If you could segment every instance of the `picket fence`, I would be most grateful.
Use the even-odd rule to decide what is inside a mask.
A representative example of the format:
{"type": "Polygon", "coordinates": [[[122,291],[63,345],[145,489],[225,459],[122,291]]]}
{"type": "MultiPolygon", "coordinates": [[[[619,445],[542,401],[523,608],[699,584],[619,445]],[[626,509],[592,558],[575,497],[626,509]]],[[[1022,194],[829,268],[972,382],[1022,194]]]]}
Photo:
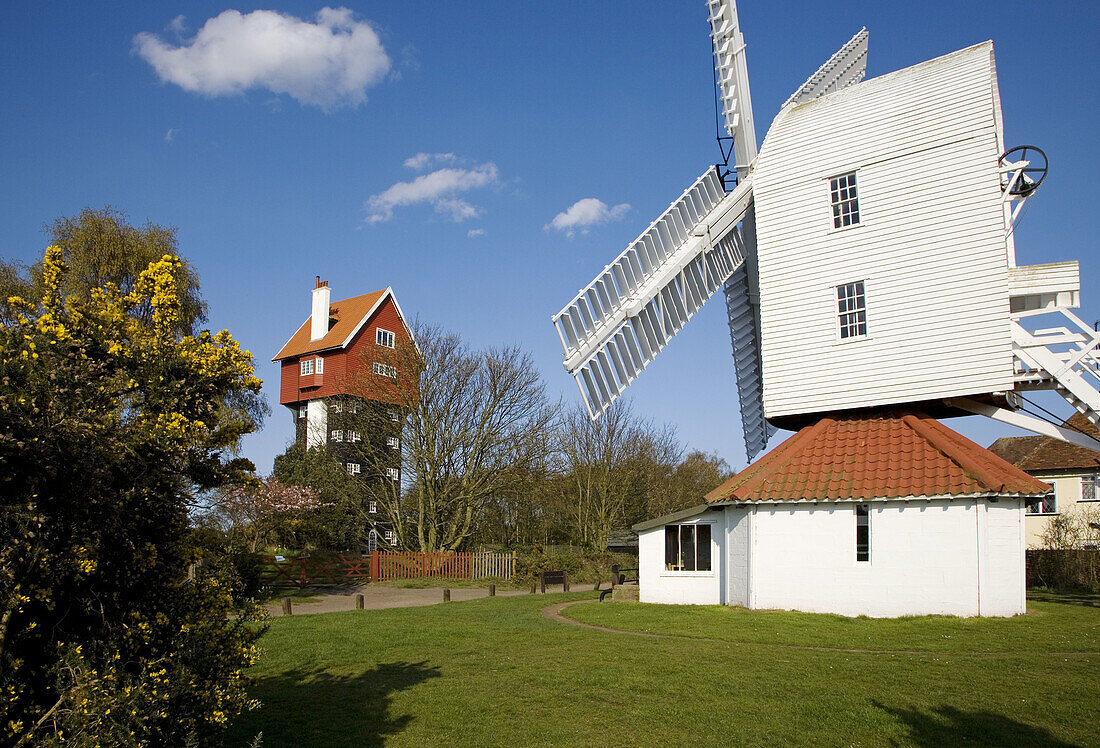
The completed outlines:
{"type": "Polygon", "coordinates": [[[366,555],[338,554],[315,554],[284,558],[268,555],[262,557],[261,580],[272,587],[289,586],[303,587],[365,583],[373,581],[438,577],[459,579],[512,578],[515,572],[515,553],[428,553],[406,552],[374,552],[366,555]]]}

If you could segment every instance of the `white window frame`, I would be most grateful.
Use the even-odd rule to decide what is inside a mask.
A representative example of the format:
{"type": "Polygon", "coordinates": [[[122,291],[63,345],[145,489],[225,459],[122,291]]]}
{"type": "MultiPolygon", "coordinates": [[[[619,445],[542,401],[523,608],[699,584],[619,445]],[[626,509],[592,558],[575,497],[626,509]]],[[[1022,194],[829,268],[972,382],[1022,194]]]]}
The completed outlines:
{"type": "Polygon", "coordinates": [[[387,443],[391,448],[398,449],[400,448],[400,441],[398,437],[387,437],[387,443]]]}
{"type": "Polygon", "coordinates": [[[393,480],[399,480],[400,476],[400,472],[398,468],[394,467],[386,467],[386,476],[393,480]]]}
{"type": "Polygon", "coordinates": [[[378,362],[374,362],[372,368],[374,374],[396,379],[397,375],[396,367],[378,362]]]}
{"type": "Polygon", "coordinates": [[[343,413],[343,404],[338,401],[333,401],[331,404],[334,413],[343,413]]]}
{"type": "Polygon", "coordinates": [[[391,349],[395,348],[395,333],[391,331],[381,328],[376,328],[376,344],[383,347],[391,348],[391,349]]]}
{"type": "Polygon", "coordinates": [[[857,176],[858,170],[851,170],[826,178],[829,200],[829,215],[833,231],[845,230],[863,225],[857,176]],[[841,179],[846,181],[841,185],[841,179]],[[848,223],[843,222],[847,219],[848,223]]]}
{"type": "Polygon", "coordinates": [[[300,376],[309,376],[314,374],[314,359],[311,358],[307,359],[302,359],[300,362],[300,376]]]}
{"type": "Polygon", "coordinates": [[[347,412],[351,414],[356,414],[359,410],[359,403],[355,401],[350,401],[347,406],[347,412]]]}
{"type": "Polygon", "coordinates": [[[1100,501],[1100,492],[1098,492],[1098,483],[1100,483],[1100,476],[1095,474],[1081,476],[1080,481],[1080,496],[1079,501],[1084,502],[1093,502],[1100,501]]]}
{"type": "Polygon", "coordinates": [[[298,407],[298,419],[305,419],[307,416],[308,410],[307,406],[303,405],[298,407]]]}
{"type": "Polygon", "coordinates": [[[346,462],[346,467],[348,474],[353,475],[358,475],[361,471],[361,467],[360,463],[346,462]]]}
{"type": "Polygon", "coordinates": [[[868,282],[865,278],[838,284],[832,287],[832,302],[834,306],[834,329],[837,342],[845,343],[869,339],[868,300],[868,282]],[[855,324],[857,329],[856,334],[845,336],[843,331],[846,329],[845,316],[857,315],[855,324]],[[856,293],[857,289],[853,288],[853,296],[841,299],[842,289],[858,286],[862,289],[862,294],[856,293]],[[859,299],[862,298],[862,306],[850,306],[845,309],[842,305],[853,299],[859,299]],[[859,320],[857,316],[862,312],[862,321],[863,331],[858,333],[859,320]]]}
{"type": "Polygon", "coordinates": [[[389,412],[390,420],[393,422],[399,422],[399,415],[397,411],[391,409],[387,412],[389,412]]]}
{"type": "Polygon", "coordinates": [[[396,542],[396,535],[395,531],[391,529],[384,530],[384,535],[385,541],[391,545],[394,545],[396,542]]]}
{"type": "Polygon", "coordinates": [[[1057,488],[1056,483],[1048,481],[1044,481],[1051,487],[1052,491],[1049,495],[1035,499],[1028,499],[1025,504],[1025,516],[1052,516],[1058,514],[1057,488]]]}
{"type": "Polygon", "coordinates": [[[335,442],[343,442],[343,431],[339,429],[335,429],[331,431],[331,440],[335,442]]]}
{"type": "Polygon", "coordinates": [[[378,512],[378,504],[376,500],[369,500],[368,511],[370,514],[374,514],[378,512]]]}
{"type": "Polygon", "coordinates": [[[348,433],[348,441],[352,443],[356,443],[361,441],[361,437],[360,432],[351,429],[348,433]]]}
{"type": "MultiPolygon", "coordinates": [[[[717,523],[700,521],[701,522],[687,522],[664,525],[661,529],[661,542],[664,549],[661,576],[694,577],[715,577],[718,560],[718,555],[716,543],[718,530],[717,523]],[[695,557],[697,566],[698,553],[699,527],[708,527],[709,541],[710,569],[706,570],[669,568],[667,538],[669,526],[677,528],[676,534],[678,543],[682,544],[683,528],[693,528],[692,534],[695,545],[695,557]]],[[[682,546],[678,551],[677,556],[682,556],[682,546]]]]}

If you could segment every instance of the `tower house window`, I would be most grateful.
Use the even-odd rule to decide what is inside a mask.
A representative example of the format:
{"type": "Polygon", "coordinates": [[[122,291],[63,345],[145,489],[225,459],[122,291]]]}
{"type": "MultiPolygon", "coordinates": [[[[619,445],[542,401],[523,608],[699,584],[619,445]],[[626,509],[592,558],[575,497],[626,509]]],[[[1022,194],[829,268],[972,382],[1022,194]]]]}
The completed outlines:
{"type": "Polygon", "coordinates": [[[394,467],[386,468],[386,472],[387,476],[393,480],[398,480],[400,476],[399,469],[394,467]]]}
{"type": "Polygon", "coordinates": [[[373,372],[378,375],[385,376],[391,378],[396,378],[397,374],[396,367],[378,362],[373,362],[373,372]]]}
{"type": "Polygon", "coordinates": [[[348,474],[355,475],[360,474],[361,469],[360,463],[346,462],[346,467],[348,474]]]}
{"type": "Polygon", "coordinates": [[[353,430],[347,432],[348,440],[349,442],[356,443],[361,441],[361,437],[360,432],[353,430]]]}
{"type": "Polygon", "coordinates": [[[332,441],[337,442],[343,442],[343,430],[331,430],[331,437],[332,441]]]}
{"type": "Polygon", "coordinates": [[[859,281],[836,286],[838,317],[838,334],[840,339],[849,339],[861,337],[865,337],[867,333],[867,322],[865,281],[859,281]]]}
{"type": "Polygon", "coordinates": [[[399,438],[390,436],[392,437],[387,437],[387,445],[393,448],[397,450],[400,446],[399,438]]]}
{"type": "Polygon", "coordinates": [[[856,528],[856,562],[869,562],[870,558],[870,524],[869,519],[870,515],[868,505],[863,504],[855,506],[856,528]]]}
{"type": "Polygon", "coordinates": [[[860,216],[856,184],[856,172],[852,172],[830,178],[830,189],[831,205],[834,228],[841,228],[860,224],[860,216]]]}
{"type": "Polygon", "coordinates": [[[302,376],[312,375],[314,372],[314,359],[303,359],[300,363],[300,372],[302,376]]]}
{"type": "Polygon", "coordinates": [[[377,513],[378,509],[378,505],[376,500],[369,501],[368,511],[372,514],[377,513]]]}
{"type": "Polygon", "coordinates": [[[393,332],[381,328],[377,328],[376,335],[376,341],[377,345],[389,348],[395,348],[395,335],[393,332]]]}
{"type": "Polygon", "coordinates": [[[665,571],[711,571],[711,524],[665,525],[665,571]]]}

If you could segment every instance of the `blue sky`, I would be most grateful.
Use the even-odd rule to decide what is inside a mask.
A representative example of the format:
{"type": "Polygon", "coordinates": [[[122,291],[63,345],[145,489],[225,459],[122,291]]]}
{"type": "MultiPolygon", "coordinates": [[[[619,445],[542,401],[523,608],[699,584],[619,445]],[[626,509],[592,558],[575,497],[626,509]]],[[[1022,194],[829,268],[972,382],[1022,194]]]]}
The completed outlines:
{"type": "MultiPolygon", "coordinates": [[[[577,387],[560,366],[561,350],[549,319],[716,158],[710,50],[704,2],[600,2],[596,3],[353,2],[347,13],[304,1],[273,4],[94,2],[6,4],[0,14],[0,257],[32,263],[44,249],[43,225],[56,217],[111,203],[134,220],[176,226],[182,252],[197,265],[213,328],[229,328],[254,354],[274,411],[264,431],[245,440],[245,452],[265,473],[292,435],[291,418],[277,403],[278,370],[269,359],[308,314],[313,275],[329,279],[335,299],[392,286],[405,312],[456,330],[477,347],[516,342],[531,351],[553,394],[575,403],[577,387]],[[212,56],[251,43],[256,54],[212,56]],[[289,62],[279,44],[300,50],[289,62]],[[586,199],[568,218],[554,218],[586,199]],[[284,17],[250,15],[263,8],[284,17]]],[[[1100,3],[774,2],[744,0],[738,9],[746,42],[758,139],[788,95],[862,25],[870,30],[869,76],[882,74],[988,39],[994,40],[1008,143],[1042,146],[1051,160],[1051,174],[1016,234],[1019,263],[1077,259],[1082,263],[1083,319],[1100,318],[1100,253],[1090,227],[1095,191],[1100,3]]],[[[716,297],[633,386],[629,394],[641,415],[673,424],[689,447],[719,452],[736,468],[745,466],[723,303],[716,297]]],[[[948,423],[984,445],[1013,430],[973,417],[948,423]]]]}

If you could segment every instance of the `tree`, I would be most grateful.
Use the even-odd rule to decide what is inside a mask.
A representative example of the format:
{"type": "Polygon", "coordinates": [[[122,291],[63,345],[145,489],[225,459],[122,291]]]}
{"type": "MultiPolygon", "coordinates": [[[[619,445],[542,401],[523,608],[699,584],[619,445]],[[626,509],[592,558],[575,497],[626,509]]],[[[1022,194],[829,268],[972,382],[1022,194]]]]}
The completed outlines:
{"type": "MultiPolygon", "coordinates": [[[[110,206],[101,209],[85,208],[75,217],[60,217],[46,227],[51,245],[59,247],[68,269],[60,292],[63,297],[73,295],[87,302],[96,291],[111,282],[124,294],[131,293],[145,269],[165,256],[178,257],[176,229],[148,223],[141,227],[130,226],[126,214],[110,206]]],[[[192,334],[196,324],[206,320],[206,305],[200,296],[198,275],[188,262],[181,260],[173,275],[179,308],[172,330],[179,335],[192,334]]],[[[11,297],[40,298],[45,289],[44,267],[41,262],[26,268],[0,262],[0,321],[10,322],[14,319],[6,300],[11,297]]],[[[153,311],[148,299],[135,304],[128,313],[146,323],[152,321],[153,311]]]]}
{"type": "Polygon", "coordinates": [[[231,529],[241,535],[249,551],[255,553],[260,546],[269,543],[285,523],[297,520],[304,514],[313,512],[324,506],[316,490],[309,487],[286,485],[273,476],[265,478],[254,478],[246,483],[229,486],[221,492],[217,505],[218,511],[229,524],[231,529]]]}
{"type": "Polygon", "coordinates": [[[550,445],[548,434],[556,413],[547,400],[544,386],[530,356],[514,346],[477,351],[470,349],[456,334],[418,322],[413,325],[414,343],[399,344],[387,359],[397,372],[393,377],[373,373],[371,362],[360,368],[368,374],[349,384],[349,392],[362,398],[389,403],[391,407],[363,409],[363,435],[399,434],[400,453],[368,440],[358,448],[369,499],[376,502],[383,522],[394,530],[397,547],[428,552],[457,550],[469,536],[480,509],[526,469],[544,458],[550,445]],[[401,465],[401,481],[392,478],[394,465],[401,465]],[[395,413],[397,424],[389,420],[395,413]]]}
{"type": "Polygon", "coordinates": [[[706,494],[734,475],[726,460],[716,454],[707,454],[697,449],[686,455],[666,478],[651,487],[649,492],[647,518],[657,517],[702,503],[706,494]]]}
{"type": "Polygon", "coordinates": [[[312,511],[298,514],[277,526],[271,536],[271,541],[287,548],[302,548],[311,547],[329,550],[357,550],[366,544],[369,525],[365,503],[366,492],[361,482],[347,473],[344,467],[324,448],[305,449],[302,444],[290,444],[285,453],[276,457],[272,476],[288,486],[307,487],[315,491],[319,502],[318,508],[312,511]]]}
{"type": "Polygon", "coordinates": [[[198,493],[247,479],[252,464],[232,456],[241,436],[256,429],[262,409],[251,357],[227,332],[181,335],[189,311],[179,292],[184,266],[176,256],[164,256],[137,275],[129,292],[112,283],[66,296],[73,283],[61,247],[50,247],[38,269],[41,292],[36,299],[10,298],[11,320],[0,327],[0,575],[0,688],[4,693],[0,729],[7,743],[42,745],[64,740],[70,744],[175,745],[205,740],[248,704],[243,673],[254,657],[253,644],[259,634],[247,624],[248,611],[234,603],[232,581],[214,572],[200,572],[189,580],[188,510],[198,493]]]}

